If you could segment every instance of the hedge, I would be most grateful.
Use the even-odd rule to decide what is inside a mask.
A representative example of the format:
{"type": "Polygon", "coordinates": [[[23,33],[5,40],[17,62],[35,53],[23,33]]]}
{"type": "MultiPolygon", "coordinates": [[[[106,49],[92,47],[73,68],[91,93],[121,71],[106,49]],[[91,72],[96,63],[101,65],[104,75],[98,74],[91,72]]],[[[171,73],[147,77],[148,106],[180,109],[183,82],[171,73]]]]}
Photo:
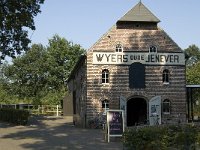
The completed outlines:
{"type": "Polygon", "coordinates": [[[21,110],[9,108],[1,108],[0,111],[0,121],[8,122],[11,123],[19,125],[26,125],[28,123],[29,115],[30,115],[28,111],[26,110],[21,110]]]}
{"type": "Polygon", "coordinates": [[[130,128],[126,129],[123,135],[123,143],[124,147],[128,150],[179,150],[195,150],[195,146],[196,148],[198,147],[199,148],[198,142],[200,142],[200,135],[199,133],[200,129],[198,126],[190,125],[172,125],[168,126],[153,126],[137,128],[130,128]]]}

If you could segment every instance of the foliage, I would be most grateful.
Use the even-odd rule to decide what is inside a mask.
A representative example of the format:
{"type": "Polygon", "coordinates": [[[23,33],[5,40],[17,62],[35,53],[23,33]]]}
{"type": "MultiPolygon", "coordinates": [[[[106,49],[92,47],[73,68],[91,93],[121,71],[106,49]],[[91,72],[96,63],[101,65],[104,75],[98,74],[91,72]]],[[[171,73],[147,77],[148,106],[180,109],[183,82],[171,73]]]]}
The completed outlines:
{"type": "Polygon", "coordinates": [[[47,71],[47,67],[48,65],[46,62],[47,58],[46,57],[46,49],[41,45],[32,45],[32,48],[27,52],[23,55],[15,59],[14,58],[13,64],[9,65],[6,69],[5,72],[5,76],[10,79],[9,90],[13,92],[12,93],[16,95],[20,98],[33,98],[37,99],[41,94],[41,91],[46,82],[47,82],[45,76],[46,76],[45,71],[47,71]]]}
{"type": "Polygon", "coordinates": [[[28,44],[30,43],[30,39],[28,37],[28,29],[35,30],[34,20],[33,20],[36,15],[41,12],[40,9],[40,5],[44,3],[44,0],[22,0],[24,1],[16,0],[1,0],[0,3],[0,23],[1,21],[0,28],[1,32],[0,37],[0,61],[5,58],[5,56],[15,57],[17,53],[18,54],[21,54],[22,51],[24,51],[28,50],[28,44]]]}
{"type": "Polygon", "coordinates": [[[29,112],[25,110],[20,110],[8,108],[1,108],[0,111],[0,120],[3,121],[16,124],[19,125],[26,125],[28,122],[29,116],[29,112]]]}
{"type": "Polygon", "coordinates": [[[200,71],[200,62],[198,62],[191,67],[187,67],[186,72],[187,84],[200,84],[200,75],[199,77],[200,71]]]}
{"type": "Polygon", "coordinates": [[[187,68],[194,66],[194,65],[200,61],[200,50],[198,46],[197,48],[197,46],[193,44],[194,45],[190,45],[186,50],[185,48],[185,52],[187,59],[186,60],[186,64],[187,68]]]}
{"type": "Polygon", "coordinates": [[[156,127],[158,126],[150,127],[132,128],[125,131],[123,135],[123,143],[126,148],[132,150],[161,150],[176,149],[178,150],[193,149],[195,144],[198,142],[199,132],[199,128],[195,126],[189,125],[181,125],[175,126],[177,125],[173,125],[169,126],[164,126],[156,127]]]}
{"type": "Polygon", "coordinates": [[[124,144],[128,149],[135,150],[146,150],[144,149],[151,150],[161,150],[166,148],[165,142],[165,138],[163,136],[166,131],[165,132],[165,128],[149,127],[145,127],[147,128],[141,128],[137,129],[137,128],[128,129],[124,132],[123,136],[123,140],[124,144]]]}
{"type": "Polygon", "coordinates": [[[78,59],[81,54],[85,52],[79,45],[75,44],[74,45],[70,42],[65,39],[56,35],[51,39],[49,40],[49,44],[46,48],[40,44],[34,44],[24,55],[20,56],[13,60],[13,63],[8,65],[4,70],[4,75],[9,81],[6,86],[8,87],[7,90],[10,93],[17,96],[20,99],[28,99],[32,101],[35,105],[42,104],[51,104],[55,105],[60,104],[61,99],[63,99],[66,89],[65,82],[78,59]]]}

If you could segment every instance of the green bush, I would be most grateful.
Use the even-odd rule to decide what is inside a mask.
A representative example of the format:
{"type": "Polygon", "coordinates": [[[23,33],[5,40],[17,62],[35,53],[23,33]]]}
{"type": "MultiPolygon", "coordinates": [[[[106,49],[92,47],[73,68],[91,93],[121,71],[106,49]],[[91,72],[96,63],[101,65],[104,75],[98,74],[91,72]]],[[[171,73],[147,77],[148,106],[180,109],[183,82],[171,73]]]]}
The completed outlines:
{"type": "Polygon", "coordinates": [[[26,125],[28,123],[29,113],[27,110],[22,110],[7,108],[1,108],[0,111],[0,120],[3,121],[19,125],[26,125]]]}
{"type": "Polygon", "coordinates": [[[199,129],[197,126],[187,125],[182,125],[174,126],[176,125],[173,125],[169,126],[156,126],[150,127],[130,128],[126,129],[126,130],[123,135],[123,143],[126,148],[132,150],[167,150],[171,149],[178,150],[191,150],[195,149],[196,143],[198,143],[199,133],[199,129]]]}

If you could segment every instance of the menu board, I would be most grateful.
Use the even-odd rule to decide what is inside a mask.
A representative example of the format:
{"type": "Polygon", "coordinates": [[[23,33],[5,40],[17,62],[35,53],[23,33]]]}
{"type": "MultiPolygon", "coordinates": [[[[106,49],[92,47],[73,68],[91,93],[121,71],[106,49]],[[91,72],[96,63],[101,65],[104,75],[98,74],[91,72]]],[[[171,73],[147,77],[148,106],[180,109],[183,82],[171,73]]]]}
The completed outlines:
{"type": "Polygon", "coordinates": [[[107,113],[107,119],[108,135],[108,140],[109,142],[109,137],[112,136],[122,136],[122,135],[124,131],[124,117],[123,110],[108,110],[107,113]]]}

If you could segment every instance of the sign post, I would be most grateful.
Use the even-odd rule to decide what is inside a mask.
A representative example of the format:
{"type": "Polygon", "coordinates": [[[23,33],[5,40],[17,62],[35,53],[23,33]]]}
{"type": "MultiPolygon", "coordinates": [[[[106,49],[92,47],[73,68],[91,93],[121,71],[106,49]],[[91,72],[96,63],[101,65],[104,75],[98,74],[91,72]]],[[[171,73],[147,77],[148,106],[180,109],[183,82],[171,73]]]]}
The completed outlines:
{"type": "Polygon", "coordinates": [[[107,113],[107,128],[108,142],[110,142],[110,137],[121,137],[123,135],[124,129],[124,115],[123,110],[108,110],[107,113]]]}

